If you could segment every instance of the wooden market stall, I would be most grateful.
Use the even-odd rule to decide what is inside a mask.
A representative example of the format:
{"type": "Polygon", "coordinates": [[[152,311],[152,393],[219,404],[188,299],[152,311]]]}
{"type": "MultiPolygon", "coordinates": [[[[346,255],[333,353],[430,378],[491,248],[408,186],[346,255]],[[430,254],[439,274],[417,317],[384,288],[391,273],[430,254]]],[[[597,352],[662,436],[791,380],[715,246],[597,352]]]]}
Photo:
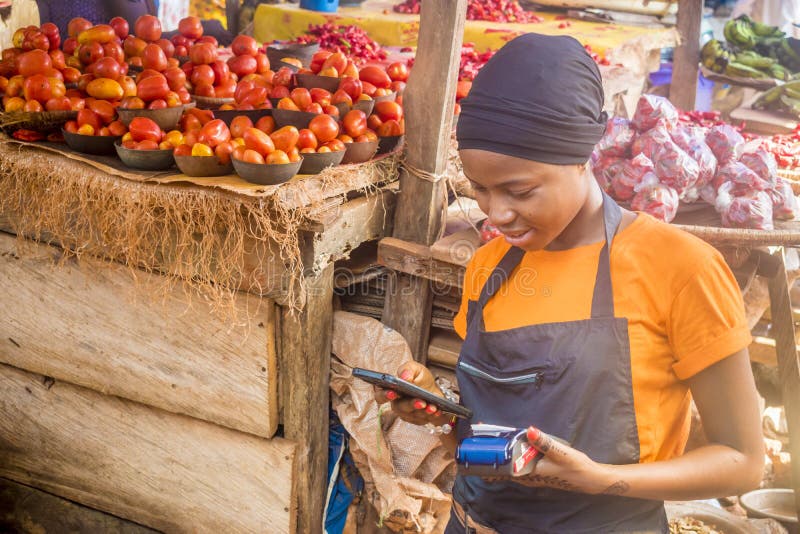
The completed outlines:
{"type": "Polygon", "coordinates": [[[254,186],[231,176],[214,181],[172,174],[131,172],[110,158],[87,158],[55,145],[19,143],[4,137],[0,143],[0,278],[3,300],[0,322],[0,477],[23,483],[166,532],[321,532],[327,485],[328,388],[334,264],[363,242],[382,238],[391,224],[398,155],[329,170],[315,176],[300,176],[280,186],[254,186]]]}

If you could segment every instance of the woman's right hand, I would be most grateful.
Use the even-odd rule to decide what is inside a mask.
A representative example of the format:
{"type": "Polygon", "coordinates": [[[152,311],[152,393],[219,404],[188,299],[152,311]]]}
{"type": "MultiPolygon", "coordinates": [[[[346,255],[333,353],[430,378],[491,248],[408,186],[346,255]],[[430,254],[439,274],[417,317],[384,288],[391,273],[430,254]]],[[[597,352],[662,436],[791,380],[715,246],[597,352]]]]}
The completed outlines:
{"type": "MultiPolygon", "coordinates": [[[[428,405],[424,400],[405,397],[394,391],[375,387],[375,400],[380,404],[390,401],[392,409],[400,418],[407,422],[417,425],[423,425],[430,423],[438,426],[447,422],[451,419],[444,415],[439,409],[432,405],[428,405]]],[[[443,398],[443,394],[435,383],[435,378],[428,368],[417,362],[411,361],[402,365],[397,372],[398,377],[443,398]]]]}

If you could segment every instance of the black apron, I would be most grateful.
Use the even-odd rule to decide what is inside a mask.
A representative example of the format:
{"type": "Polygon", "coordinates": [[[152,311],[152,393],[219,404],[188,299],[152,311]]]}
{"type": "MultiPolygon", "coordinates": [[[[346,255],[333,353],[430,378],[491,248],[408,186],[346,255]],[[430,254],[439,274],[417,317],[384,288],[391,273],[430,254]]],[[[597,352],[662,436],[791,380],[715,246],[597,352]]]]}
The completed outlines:
{"type": "MultiPolygon", "coordinates": [[[[506,253],[485,284],[477,302],[468,302],[467,335],[460,354],[456,371],[462,402],[475,413],[469,422],[460,420],[457,430],[459,440],[464,438],[471,423],[483,423],[525,428],[531,425],[565,440],[597,462],[612,464],[634,464],[639,462],[639,442],[634,409],[627,319],[615,317],[610,267],[610,246],[621,221],[621,210],[613,200],[604,195],[605,242],[599,258],[590,319],[524,326],[502,331],[486,332],[482,310],[523,259],[524,251],[514,246],[506,253]]],[[[504,534],[544,532],[580,533],[585,532],[669,532],[663,502],[616,496],[589,495],[548,488],[531,488],[512,482],[488,482],[478,477],[458,475],[452,495],[471,518],[504,534]]],[[[452,515],[446,534],[464,533],[464,528],[452,515]]]]}

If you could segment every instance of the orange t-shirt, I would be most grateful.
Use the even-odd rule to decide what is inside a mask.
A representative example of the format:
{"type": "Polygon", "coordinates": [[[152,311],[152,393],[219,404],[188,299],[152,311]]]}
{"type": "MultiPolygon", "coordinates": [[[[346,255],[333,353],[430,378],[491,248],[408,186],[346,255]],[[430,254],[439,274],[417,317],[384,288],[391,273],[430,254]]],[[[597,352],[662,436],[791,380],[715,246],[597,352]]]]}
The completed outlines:
{"type": "MultiPolygon", "coordinates": [[[[641,462],[665,460],[682,454],[689,433],[690,417],[690,393],[684,380],[749,345],[751,338],[745,316],[741,293],[734,277],[719,252],[701,240],[640,213],[635,221],[617,234],[611,249],[611,269],[616,317],[628,318],[629,327],[633,396],[639,437],[641,462]]],[[[485,307],[484,316],[487,331],[497,331],[528,325],[589,319],[591,312],[591,302],[601,242],[568,250],[527,252],[511,277],[485,307]]],[[[454,320],[455,329],[462,338],[466,335],[466,313],[468,300],[477,301],[482,285],[511,246],[500,236],[478,250],[466,270],[461,308],[454,320]]]]}

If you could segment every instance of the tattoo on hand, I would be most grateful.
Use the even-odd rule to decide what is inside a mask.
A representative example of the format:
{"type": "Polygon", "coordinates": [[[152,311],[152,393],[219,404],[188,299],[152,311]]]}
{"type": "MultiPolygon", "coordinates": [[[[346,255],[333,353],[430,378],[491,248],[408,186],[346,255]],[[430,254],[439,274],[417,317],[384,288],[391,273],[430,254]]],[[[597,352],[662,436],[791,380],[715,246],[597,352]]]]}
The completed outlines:
{"type": "Polygon", "coordinates": [[[628,492],[630,486],[627,482],[623,480],[619,480],[604,490],[601,494],[605,495],[618,496],[623,495],[628,492]]]}
{"type": "Polygon", "coordinates": [[[531,483],[539,486],[543,486],[568,491],[573,491],[577,490],[577,486],[566,480],[556,476],[545,476],[532,474],[528,476],[524,477],[525,482],[531,483]]]}

